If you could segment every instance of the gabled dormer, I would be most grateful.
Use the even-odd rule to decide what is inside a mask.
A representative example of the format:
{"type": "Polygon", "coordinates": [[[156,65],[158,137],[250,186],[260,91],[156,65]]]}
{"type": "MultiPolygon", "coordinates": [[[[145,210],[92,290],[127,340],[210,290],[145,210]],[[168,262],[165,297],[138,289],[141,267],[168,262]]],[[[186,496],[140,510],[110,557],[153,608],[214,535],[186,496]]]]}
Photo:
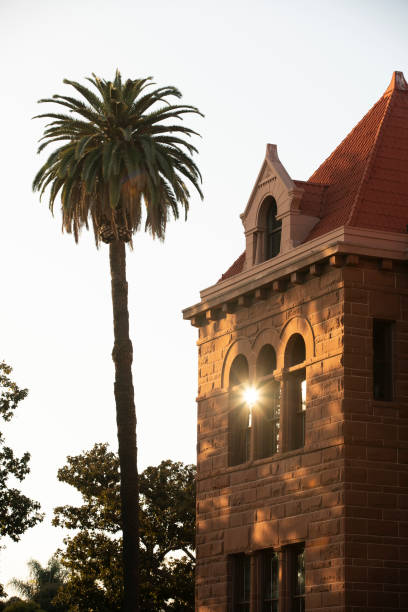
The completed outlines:
{"type": "Polygon", "coordinates": [[[408,261],[408,175],[406,170],[408,154],[408,85],[401,72],[396,71],[383,95],[306,182],[292,179],[278,158],[276,145],[267,145],[266,154],[245,210],[241,216],[246,240],[245,249],[215,284],[202,291],[200,303],[184,311],[184,316],[199,326],[209,320],[216,319],[241,306],[264,297],[266,291],[284,291],[287,287],[301,283],[309,275],[319,275],[325,262],[334,266],[353,265],[361,255],[381,260],[381,269],[389,269],[392,260],[408,261]]]}
{"type": "Polygon", "coordinates": [[[266,150],[265,158],[244,212],[241,217],[244,226],[246,241],[246,252],[244,269],[248,269],[253,266],[286,253],[303,242],[320,218],[301,209],[300,204],[305,190],[293,181],[279,159],[276,145],[268,144],[266,150]]]}

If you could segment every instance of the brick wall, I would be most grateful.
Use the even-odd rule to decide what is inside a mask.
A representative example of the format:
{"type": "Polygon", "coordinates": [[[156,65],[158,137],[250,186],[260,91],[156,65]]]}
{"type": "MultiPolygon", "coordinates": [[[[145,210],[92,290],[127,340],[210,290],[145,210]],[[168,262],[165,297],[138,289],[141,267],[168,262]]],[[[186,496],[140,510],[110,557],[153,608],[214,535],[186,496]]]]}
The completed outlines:
{"type": "Polygon", "coordinates": [[[341,269],[328,266],[323,276],[306,278],[303,284],[290,286],[283,292],[268,291],[267,299],[238,308],[235,313],[200,328],[199,349],[198,450],[197,542],[198,548],[197,585],[197,610],[216,612],[228,609],[228,554],[272,547],[276,549],[300,541],[306,541],[307,606],[316,611],[331,605],[340,610],[344,595],[344,547],[345,541],[343,411],[343,285],[341,269]],[[284,453],[228,468],[228,415],[229,407],[227,365],[230,352],[237,346],[235,353],[244,352],[249,362],[250,378],[254,378],[256,358],[264,340],[269,334],[277,351],[278,375],[282,378],[283,355],[286,343],[292,333],[303,333],[307,351],[307,397],[306,442],[304,449],[284,453]]]}
{"type": "Polygon", "coordinates": [[[373,609],[408,610],[403,585],[408,583],[408,410],[408,278],[403,267],[381,271],[378,261],[354,257],[325,264],[319,276],[304,275],[300,284],[285,283],[284,291],[268,290],[259,301],[248,295],[235,306],[236,311],[199,329],[198,458],[197,509],[197,588],[196,609],[200,612],[227,612],[229,603],[228,555],[240,552],[252,552],[269,547],[279,550],[292,543],[304,541],[306,565],[306,610],[316,612],[329,609],[333,612],[360,612],[373,609]],[[228,467],[228,370],[235,354],[244,353],[249,363],[250,379],[254,380],[256,357],[263,343],[272,343],[277,353],[277,376],[285,390],[284,350],[291,333],[301,333],[306,343],[307,385],[306,439],[304,448],[228,467]],[[372,317],[395,320],[395,379],[396,399],[391,402],[374,402],[372,395],[372,317]]]}
{"type": "Polygon", "coordinates": [[[365,260],[357,267],[343,270],[345,303],[344,329],[345,333],[344,353],[345,473],[346,534],[346,577],[347,585],[346,600],[352,612],[361,612],[372,609],[397,610],[408,610],[408,444],[407,427],[408,421],[407,386],[408,364],[408,329],[407,274],[404,264],[395,264],[391,270],[381,270],[376,260],[365,260]],[[393,341],[394,401],[375,401],[372,394],[373,318],[395,320],[393,341]]]}

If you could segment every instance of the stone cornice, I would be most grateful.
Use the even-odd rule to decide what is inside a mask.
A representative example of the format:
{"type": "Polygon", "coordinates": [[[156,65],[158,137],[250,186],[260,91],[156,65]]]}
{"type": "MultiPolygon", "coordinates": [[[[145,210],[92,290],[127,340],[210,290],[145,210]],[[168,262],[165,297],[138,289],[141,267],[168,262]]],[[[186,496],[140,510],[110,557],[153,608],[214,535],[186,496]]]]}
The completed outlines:
{"type": "Polygon", "coordinates": [[[283,254],[254,266],[232,277],[218,283],[200,292],[201,301],[194,305],[183,310],[183,318],[188,320],[203,314],[209,309],[213,309],[233,300],[258,288],[270,284],[283,278],[290,278],[291,274],[337,254],[353,254],[362,256],[404,261],[408,259],[408,234],[395,233],[343,226],[313,240],[298,246],[283,254]]]}

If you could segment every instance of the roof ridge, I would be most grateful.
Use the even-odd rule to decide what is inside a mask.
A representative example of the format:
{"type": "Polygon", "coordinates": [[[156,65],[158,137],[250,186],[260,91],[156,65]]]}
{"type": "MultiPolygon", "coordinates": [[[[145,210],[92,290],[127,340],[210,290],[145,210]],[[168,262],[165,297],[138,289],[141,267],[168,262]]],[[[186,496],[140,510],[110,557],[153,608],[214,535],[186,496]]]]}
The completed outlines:
{"type": "Polygon", "coordinates": [[[392,104],[392,102],[395,98],[394,93],[396,88],[386,95],[385,93],[379,101],[386,97],[388,98],[385,109],[376,133],[373,146],[366,161],[364,170],[353,202],[350,211],[349,215],[345,223],[346,226],[351,225],[354,216],[359,202],[361,198],[361,193],[365,184],[369,177],[369,174],[373,166],[382,136],[384,124],[389,115],[389,110],[392,104]]]}
{"type": "Polygon", "coordinates": [[[389,85],[387,89],[382,96],[386,97],[391,95],[395,90],[402,91],[408,91],[408,84],[405,79],[402,71],[394,71],[389,85]]]}

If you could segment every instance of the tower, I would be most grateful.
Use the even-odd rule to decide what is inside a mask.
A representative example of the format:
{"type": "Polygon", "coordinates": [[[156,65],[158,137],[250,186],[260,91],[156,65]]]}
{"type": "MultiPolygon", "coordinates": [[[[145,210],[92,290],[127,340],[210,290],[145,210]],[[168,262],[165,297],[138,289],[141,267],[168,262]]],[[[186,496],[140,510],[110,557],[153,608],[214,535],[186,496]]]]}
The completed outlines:
{"type": "Polygon", "coordinates": [[[401,72],[394,72],[390,85],[380,99],[306,182],[293,180],[279,161],[276,146],[270,144],[242,218],[247,248],[217,283],[201,292],[201,301],[182,312],[198,329],[199,374],[197,462],[197,611],[202,612],[244,611],[249,612],[361,612],[369,610],[408,610],[408,429],[408,86],[401,72]],[[247,388],[256,388],[257,397],[248,398],[247,388]]]}

